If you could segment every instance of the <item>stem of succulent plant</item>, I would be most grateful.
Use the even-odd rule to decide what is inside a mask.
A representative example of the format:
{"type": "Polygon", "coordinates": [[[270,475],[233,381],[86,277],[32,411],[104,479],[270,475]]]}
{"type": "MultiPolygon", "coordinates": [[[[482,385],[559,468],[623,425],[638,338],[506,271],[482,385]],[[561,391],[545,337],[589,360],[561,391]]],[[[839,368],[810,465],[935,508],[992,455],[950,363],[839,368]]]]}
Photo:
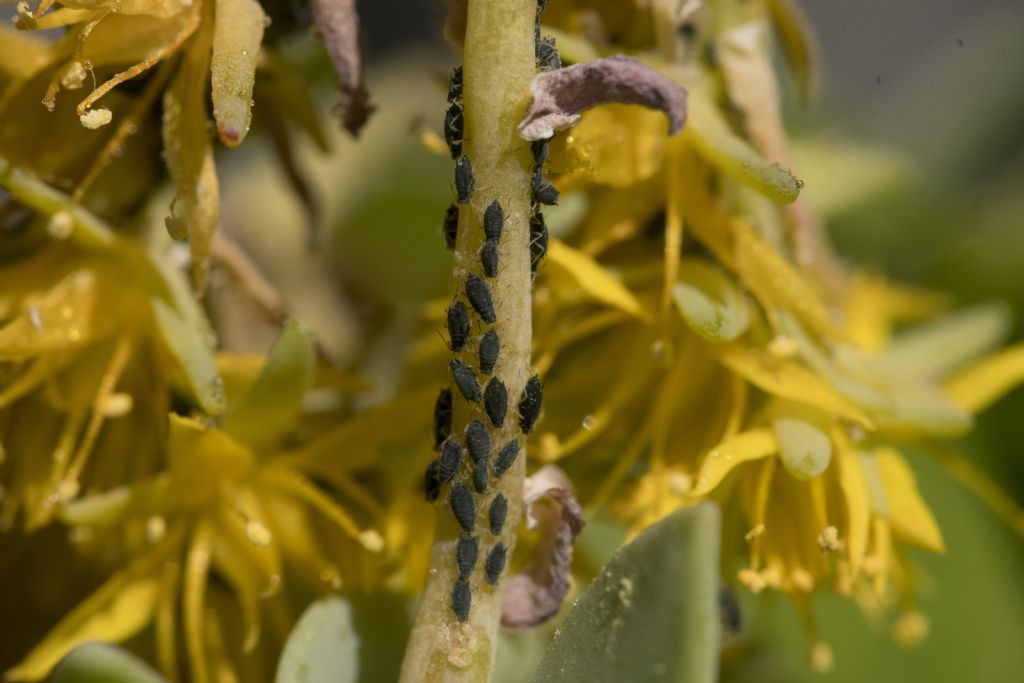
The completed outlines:
{"type": "MultiPolygon", "coordinates": [[[[494,323],[486,324],[475,305],[470,307],[472,324],[469,341],[455,357],[470,368],[482,385],[497,379],[507,389],[508,409],[502,426],[497,427],[479,402],[469,402],[456,390],[451,434],[461,440],[468,425],[478,418],[489,430],[492,463],[500,448],[513,441],[526,445],[515,410],[529,376],[532,329],[531,310],[530,231],[532,151],[517,135],[516,128],[529,100],[529,83],[535,72],[534,32],[537,0],[474,0],[468,4],[463,73],[464,153],[474,169],[474,188],[467,203],[461,203],[450,290],[451,304],[466,300],[467,277],[480,278],[489,289],[494,309],[494,323]],[[498,268],[494,277],[485,277],[479,256],[484,240],[483,213],[496,199],[504,213],[504,225],[498,245],[498,268]],[[491,377],[479,371],[478,338],[492,328],[500,341],[500,352],[491,377]]],[[[466,530],[455,519],[450,501],[450,486],[445,486],[437,502],[437,522],[429,574],[403,662],[401,682],[481,681],[489,680],[501,617],[502,583],[490,584],[485,567],[491,550],[501,542],[511,558],[522,508],[525,448],[505,473],[491,478],[485,492],[473,488],[473,528],[466,530]],[[467,579],[470,607],[463,621],[453,608],[453,589],[460,576],[455,549],[462,536],[476,539],[480,555],[467,579]],[[508,516],[498,535],[491,532],[488,513],[492,500],[501,494],[508,502],[508,516]]],[[[464,474],[451,481],[457,487],[464,474]]],[[[507,562],[500,576],[507,574],[507,562]]]]}

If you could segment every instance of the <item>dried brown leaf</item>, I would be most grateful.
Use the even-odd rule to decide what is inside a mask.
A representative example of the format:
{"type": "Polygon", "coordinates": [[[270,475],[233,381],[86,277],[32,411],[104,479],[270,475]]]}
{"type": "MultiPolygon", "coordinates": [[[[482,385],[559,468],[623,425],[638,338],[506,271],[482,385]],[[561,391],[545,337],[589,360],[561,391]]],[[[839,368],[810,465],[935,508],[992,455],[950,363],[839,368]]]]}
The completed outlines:
{"type": "Polygon", "coordinates": [[[607,103],[635,104],[664,112],[669,120],[669,135],[678,133],[686,121],[687,99],[686,90],[667,77],[635,59],[622,55],[618,55],[537,74],[530,84],[533,99],[518,129],[520,136],[530,141],[550,138],[556,131],[571,127],[578,122],[583,111],[607,103]]]}
{"type": "Polygon", "coordinates": [[[585,524],[582,511],[575,497],[571,483],[563,471],[555,466],[549,464],[525,480],[524,493],[528,526],[532,528],[541,527],[541,534],[533,554],[523,571],[507,578],[502,610],[502,625],[511,628],[531,628],[545,622],[556,614],[569,588],[569,568],[571,563],[573,542],[585,524]]]}
{"type": "Polygon", "coordinates": [[[359,24],[354,0],[311,0],[313,17],[340,81],[340,90],[343,127],[354,136],[358,135],[375,108],[369,101],[369,94],[365,86],[362,60],[359,44],[359,24]]]}

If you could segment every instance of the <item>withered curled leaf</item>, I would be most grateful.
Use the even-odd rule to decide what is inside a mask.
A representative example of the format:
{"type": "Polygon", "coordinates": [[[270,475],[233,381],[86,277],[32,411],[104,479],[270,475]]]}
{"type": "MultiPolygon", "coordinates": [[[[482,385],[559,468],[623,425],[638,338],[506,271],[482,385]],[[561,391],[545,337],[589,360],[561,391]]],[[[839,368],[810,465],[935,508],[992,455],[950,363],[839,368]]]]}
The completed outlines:
{"type": "Polygon", "coordinates": [[[339,79],[343,127],[354,136],[358,135],[375,108],[369,101],[369,94],[365,86],[362,61],[359,44],[359,24],[354,0],[311,0],[313,17],[339,79]]]}
{"type": "Polygon", "coordinates": [[[524,140],[533,141],[550,138],[556,131],[571,127],[578,122],[583,111],[607,103],[635,104],[664,112],[669,120],[669,135],[681,131],[686,119],[687,105],[687,91],[667,77],[635,59],[621,55],[618,55],[537,74],[530,83],[533,99],[518,127],[519,134],[524,140]]]}
{"type": "Polygon", "coordinates": [[[571,563],[573,542],[585,524],[582,511],[576,499],[568,476],[559,468],[549,464],[525,480],[524,494],[528,527],[542,529],[532,556],[521,572],[509,577],[506,581],[502,610],[502,623],[505,627],[522,629],[531,628],[543,623],[556,614],[569,588],[569,568],[571,563]]]}

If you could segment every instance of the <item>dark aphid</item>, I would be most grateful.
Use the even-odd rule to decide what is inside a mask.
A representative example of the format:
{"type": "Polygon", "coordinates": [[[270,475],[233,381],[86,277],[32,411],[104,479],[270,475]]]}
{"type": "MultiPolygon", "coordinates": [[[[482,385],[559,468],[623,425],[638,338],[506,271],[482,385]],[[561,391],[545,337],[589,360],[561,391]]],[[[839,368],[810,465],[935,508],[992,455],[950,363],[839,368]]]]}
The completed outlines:
{"type": "Polygon", "coordinates": [[[467,156],[463,155],[458,157],[456,164],[455,175],[455,181],[457,196],[457,203],[462,204],[468,202],[473,191],[475,183],[474,174],[472,164],[467,156]]]}
{"type": "Polygon", "coordinates": [[[435,403],[434,412],[434,434],[435,440],[434,449],[438,451],[451,432],[452,412],[452,394],[450,388],[445,387],[441,390],[435,403]]]}
{"type": "Polygon", "coordinates": [[[471,423],[467,426],[466,431],[467,448],[471,457],[475,462],[479,462],[488,458],[491,446],[491,439],[489,431],[486,427],[478,418],[474,418],[471,423]]]}
{"type": "Polygon", "coordinates": [[[464,454],[464,449],[460,442],[455,437],[449,437],[442,447],[442,452],[440,458],[440,466],[439,475],[442,483],[447,483],[451,481],[457,473],[461,466],[464,454]]]}
{"type": "Polygon", "coordinates": [[[528,380],[519,403],[518,409],[520,417],[520,423],[521,429],[524,434],[529,434],[533,429],[534,425],[540,414],[542,405],[543,390],[543,386],[537,376],[533,376],[528,380]]]}
{"type": "Polygon", "coordinates": [[[500,340],[497,333],[494,328],[490,328],[482,337],[479,343],[479,350],[480,372],[484,374],[490,374],[493,370],[499,355],[500,349],[500,340]]]}
{"type": "Polygon", "coordinates": [[[440,478],[440,465],[439,461],[435,459],[429,463],[425,473],[424,482],[425,497],[430,502],[436,501],[440,494],[440,489],[441,485],[440,478]]]}
{"type": "Polygon", "coordinates": [[[480,401],[481,397],[481,388],[473,370],[467,365],[454,358],[450,363],[450,367],[454,381],[460,392],[467,401],[475,403],[480,401]]]}
{"type": "Polygon", "coordinates": [[[535,169],[532,178],[532,184],[533,196],[539,203],[547,205],[558,205],[559,192],[552,184],[544,179],[540,167],[535,169]]]}
{"type": "Polygon", "coordinates": [[[506,562],[507,550],[503,543],[499,542],[492,548],[487,557],[485,564],[486,579],[489,584],[493,585],[497,584],[506,562]]]}
{"type": "Polygon", "coordinates": [[[454,70],[452,78],[450,79],[447,100],[450,103],[455,103],[462,100],[463,80],[463,71],[462,66],[458,66],[454,70]]]}
{"type": "Polygon", "coordinates": [[[550,36],[545,36],[536,43],[535,56],[536,54],[536,66],[543,70],[552,70],[561,68],[561,63],[560,56],[555,43],[555,39],[550,36]]]}
{"type": "Polygon", "coordinates": [[[549,236],[544,217],[541,212],[535,212],[531,218],[530,223],[531,272],[535,274],[542,260],[546,254],[548,247],[549,236]]]}
{"type": "Polygon", "coordinates": [[[723,635],[727,638],[737,636],[741,634],[743,629],[743,618],[740,605],[735,592],[726,584],[721,584],[719,592],[719,612],[723,635]]]}
{"type": "Polygon", "coordinates": [[[503,528],[507,516],[508,506],[508,502],[503,494],[498,493],[492,501],[489,510],[489,525],[491,533],[495,535],[499,535],[503,528]]]}
{"type": "Polygon", "coordinates": [[[549,139],[542,139],[531,142],[531,149],[536,166],[541,166],[547,161],[549,149],[549,139]]]}
{"type": "Polygon", "coordinates": [[[447,248],[450,250],[455,250],[458,228],[459,208],[454,204],[449,206],[446,212],[443,227],[443,232],[447,248]]]}
{"type": "Polygon", "coordinates": [[[460,157],[462,149],[462,143],[464,135],[464,115],[462,107],[460,103],[454,103],[446,110],[444,125],[444,132],[445,140],[449,148],[452,160],[460,157]]]}
{"type": "Polygon", "coordinates": [[[486,459],[481,459],[476,465],[473,472],[473,480],[474,488],[477,493],[485,493],[487,489],[489,479],[488,474],[488,464],[486,459]]]}
{"type": "Polygon", "coordinates": [[[499,242],[503,230],[505,219],[504,212],[498,201],[494,200],[487,208],[484,215],[484,230],[486,239],[499,242]]]}
{"type": "Polygon", "coordinates": [[[450,338],[450,342],[451,350],[456,352],[461,350],[464,346],[468,338],[470,330],[470,321],[468,311],[462,301],[458,301],[447,310],[447,325],[450,338]]]}
{"type": "Polygon", "coordinates": [[[508,399],[506,387],[502,381],[496,378],[492,378],[488,383],[484,391],[484,405],[485,411],[492,425],[499,428],[503,426],[507,409],[507,405],[508,399]]]}
{"type": "Polygon", "coordinates": [[[496,319],[490,289],[486,282],[475,274],[471,273],[467,276],[466,287],[466,295],[472,306],[486,324],[493,324],[496,319]]]}
{"type": "Polygon", "coordinates": [[[497,241],[489,239],[485,241],[480,253],[481,262],[485,276],[489,278],[494,278],[497,274],[499,262],[499,251],[497,241]]]}
{"type": "Polygon", "coordinates": [[[513,465],[519,453],[520,449],[518,442],[515,439],[507,444],[501,449],[496,458],[493,467],[492,473],[495,478],[499,477],[508,469],[513,465]]]}
{"type": "Polygon", "coordinates": [[[468,620],[471,603],[471,592],[469,584],[466,580],[460,578],[455,583],[451,594],[452,604],[452,608],[458,621],[463,622],[468,620]]]}
{"type": "Polygon", "coordinates": [[[456,561],[460,580],[468,578],[474,568],[478,555],[478,543],[476,538],[471,536],[464,536],[459,539],[456,548],[456,561]]]}
{"type": "Polygon", "coordinates": [[[450,504],[454,515],[461,528],[467,532],[472,531],[475,519],[475,500],[472,492],[464,483],[457,483],[452,488],[449,497],[450,504]]]}

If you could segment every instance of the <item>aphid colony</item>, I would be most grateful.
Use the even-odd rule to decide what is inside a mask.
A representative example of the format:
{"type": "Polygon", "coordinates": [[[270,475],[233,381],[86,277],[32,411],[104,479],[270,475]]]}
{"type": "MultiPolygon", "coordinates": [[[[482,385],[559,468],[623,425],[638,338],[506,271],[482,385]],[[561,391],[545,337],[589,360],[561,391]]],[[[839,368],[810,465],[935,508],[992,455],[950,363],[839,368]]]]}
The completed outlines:
{"type": "MultiPolygon", "coordinates": [[[[462,399],[483,412],[472,418],[460,437],[452,432],[454,395],[452,388],[442,388],[434,408],[434,447],[440,455],[429,464],[425,476],[426,497],[432,502],[441,498],[444,487],[448,487],[447,504],[462,533],[455,546],[455,565],[458,577],[451,591],[451,607],[458,622],[468,621],[472,598],[469,581],[481,552],[482,534],[501,537],[510,505],[505,495],[498,491],[486,502],[487,491],[515,462],[521,450],[518,436],[500,446],[496,443],[508,415],[508,389],[502,380],[492,376],[482,388],[480,378],[492,375],[498,361],[502,345],[494,325],[497,318],[489,280],[498,275],[501,241],[506,215],[497,198],[487,205],[482,217],[484,240],[479,252],[482,276],[468,272],[461,292],[469,306],[457,299],[446,311],[450,350],[457,354],[471,353],[475,317],[486,329],[478,338],[476,367],[463,355],[450,361],[451,380],[462,399]],[[477,534],[477,511],[487,507],[486,523],[477,534]]],[[[448,249],[456,249],[460,207],[469,203],[476,187],[472,162],[463,152],[464,120],[462,67],[458,67],[450,80],[443,133],[455,165],[455,188],[458,202],[447,209],[442,230],[448,249]]],[[[532,205],[529,219],[531,272],[534,276],[548,248],[548,233],[540,206],[557,204],[559,191],[543,178],[542,167],[548,156],[547,140],[533,143],[532,205]]],[[[528,381],[516,405],[520,430],[525,435],[531,432],[541,412],[543,387],[536,375],[528,381]]],[[[540,17],[547,0],[538,0],[536,38],[536,64],[541,69],[560,68],[560,60],[553,39],[540,37],[540,17]]],[[[483,563],[484,578],[489,585],[497,585],[507,561],[508,549],[499,539],[490,546],[483,563]]]]}

